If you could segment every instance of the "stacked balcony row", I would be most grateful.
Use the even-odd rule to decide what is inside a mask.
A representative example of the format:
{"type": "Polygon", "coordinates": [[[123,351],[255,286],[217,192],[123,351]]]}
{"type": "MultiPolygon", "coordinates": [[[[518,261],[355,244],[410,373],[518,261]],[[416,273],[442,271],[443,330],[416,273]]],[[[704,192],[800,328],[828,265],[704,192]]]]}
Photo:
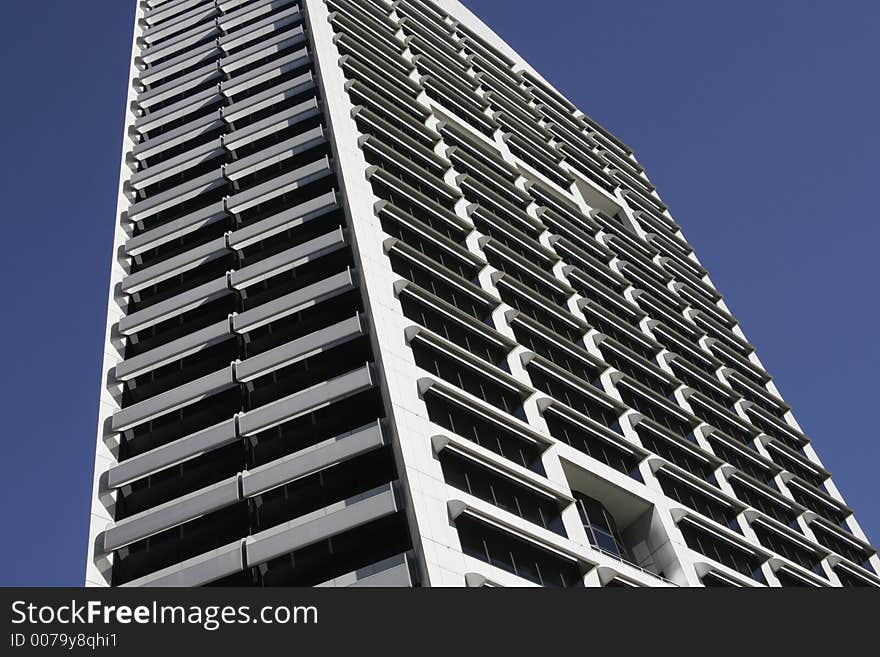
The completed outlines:
{"type": "Polygon", "coordinates": [[[359,283],[310,51],[300,3],[283,0],[143,3],[131,132],[134,146],[126,159],[133,172],[123,187],[131,202],[121,220],[129,235],[119,253],[127,273],[115,290],[123,315],[113,329],[122,354],[109,376],[119,408],[108,421],[107,434],[115,442],[117,460],[101,478],[112,499],[114,520],[99,537],[96,553],[112,558],[112,585],[414,585],[417,581],[377,376],[359,283]]]}

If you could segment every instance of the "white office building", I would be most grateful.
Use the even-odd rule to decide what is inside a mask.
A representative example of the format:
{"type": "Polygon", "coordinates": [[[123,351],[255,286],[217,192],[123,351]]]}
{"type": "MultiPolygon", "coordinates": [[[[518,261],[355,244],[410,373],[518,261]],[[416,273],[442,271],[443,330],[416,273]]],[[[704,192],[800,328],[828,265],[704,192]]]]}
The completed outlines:
{"type": "Polygon", "coordinates": [[[89,586],[743,586],[879,586],[880,560],[688,242],[629,147],[569,102],[463,5],[453,0],[139,0],[136,13],[110,287],[86,579],[89,586]]]}

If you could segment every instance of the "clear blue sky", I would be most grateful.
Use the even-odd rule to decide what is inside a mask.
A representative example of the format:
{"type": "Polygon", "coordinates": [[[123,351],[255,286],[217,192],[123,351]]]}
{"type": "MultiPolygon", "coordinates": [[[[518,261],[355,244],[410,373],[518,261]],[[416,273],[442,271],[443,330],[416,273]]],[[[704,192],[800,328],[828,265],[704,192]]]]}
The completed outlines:
{"type": "MultiPolygon", "coordinates": [[[[866,1],[758,0],[545,0],[541,2],[472,0],[466,3],[567,96],[633,147],[801,422],[869,536],[880,542],[880,449],[875,422],[878,368],[877,248],[879,237],[876,154],[880,153],[880,92],[876,68],[880,53],[880,2],[866,1]]],[[[135,0],[8,2],[0,26],[0,58],[4,72],[0,122],[0,194],[5,242],[0,266],[5,287],[3,318],[3,474],[1,494],[0,585],[78,585],[82,581],[105,310],[132,16],[135,0]]]]}

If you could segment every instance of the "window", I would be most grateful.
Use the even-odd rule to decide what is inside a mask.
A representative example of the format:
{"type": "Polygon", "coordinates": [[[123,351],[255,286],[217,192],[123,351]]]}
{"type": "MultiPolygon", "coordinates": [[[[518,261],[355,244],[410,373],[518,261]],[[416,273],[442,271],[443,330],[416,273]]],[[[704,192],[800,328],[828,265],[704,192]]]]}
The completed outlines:
{"type": "MultiPolygon", "coordinates": [[[[443,279],[422,263],[417,263],[393,251],[389,257],[394,272],[480,321],[486,321],[492,312],[494,305],[443,279]]],[[[464,281],[461,287],[465,287],[464,281]]]]}
{"type": "Polygon", "coordinates": [[[781,534],[771,530],[760,523],[756,523],[751,526],[761,544],[796,563],[808,570],[824,577],[825,573],[821,566],[822,555],[781,534]]]}
{"type": "Polygon", "coordinates": [[[866,579],[857,576],[847,570],[836,568],[835,571],[843,587],[877,587],[877,584],[873,583],[866,579]]]}
{"type": "Polygon", "coordinates": [[[799,451],[805,443],[805,439],[801,440],[797,440],[767,420],[754,413],[749,413],[749,421],[755,426],[768,435],[783,443],[793,450],[799,451]]]}
{"type": "Polygon", "coordinates": [[[494,380],[488,375],[478,371],[470,364],[460,359],[444,353],[419,341],[414,341],[411,345],[416,364],[426,370],[496,407],[514,415],[522,415],[522,401],[520,393],[494,380]]]}
{"type": "Polygon", "coordinates": [[[818,523],[813,523],[811,527],[819,543],[825,547],[845,557],[854,563],[867,568],[868,560],[876,551],[866,547],[862,547],[846,540],[834,532],[824,527],[818,523]]]}
{"type": "Polygon", "coordinates": [[[538,474],[545,475],[541,457],[542,449],[538,445],[523,438],[499,423],[488,419],[450,401],[445,397],[429,392],[424,399],[430,420],[446,429],[538,474]]]}
{"type": "Polygon", "coordinates": [[[809,587],[813,586],[804,579],[785,570],[778,570],[775,574],[780,583],[781,586],[786,587],[809,587]]]}
{"type": "Polygon", "coordinates": [[[730,479],[730,484],[738,498],[749,505],[765,513],[783,524],[797,529],[796,517],[797,513],[790,507],[753,487],[744,484],[734,479],[730,479]]]}
{"type": "Polygon", "coordinates": [[[604,584],[604,588],[638,588],[638,586],[625,580],[616,577],[604,584]]]}
{"type": "Polygon", "coordinates": [[[637,430],[642,445],[647,449],[705,481],[713,485],[717,485],[714,476],[715,466],[709,461],[698,456],[692,451],[677,443],[674,439],[661,435],[659,430],[649,429],[643,421],[638,425],[637,430]]]}
{"type": "Polygon", "coordinates": [[[499,364],[503,362],[509,349],[490,340],[476,331],[469,328],[464,323],[453,319],[442,312],[410,296],[402,296],[401,301],[402,310],[405,316],[461,347],[470,353],[483,359],[493,364],[499,364]]]}
{"type": "Polygon", "coordinates": [[[787,486],[790,492],[795,501],[813,511],[833,524],[844,527],[846,518],[851,514],[848,510],[828,504],[823,499],[808,493],[805,489],[798,486],[794,480],[787,486]]]}
{"type": "Polygon", "coordinates": [[[824,483],[827,479],[826,475],[807,466],[794,457],[789,455],[777,446],[771,443],[769,446],[773,459],[784,468],[820,491],[825,492],[824,483]]]}
{"type": "Polygon", "coordinates": [[[577,491],[573,491],[576,507],[590,544],[601,551],[628,561],[633,561],[629,552],[619,532],[615,521],[613,517],[600,502],[577,491]]]}
{"type": "Polygon", "coordinates": [[[677,377],[688,386],[698,391],[721,406],[725,408],[729,407],[730,403],[731,395],[722,393],[722,391],[710,386],[699,377],[693,374],[679,364],[676,359],[672,361],[672,366],[677,377]]]}
{"type": "Polygon", "coordinates": [[[633,453],[615,445],[609,440],[563,419],[554,413],[547,413],[544,417],[552,436],[591,457],[603,462],[641,482],[641,476],[638,470],[638,465],[641,459],[633,453]]]}
{"type": "Polygon", "coordinates": [[[588,329],[579,327],[554,316],[545,308],[519,292],[506,285],[501,285],[498,290],[502,300],[512,307],[520,311],[536,322],[549,328],[554,332],[565,337],[570,341],[578,345],[582,344],[583,338],[588,329]]]}
{"type": "MultiPolygon", "coordinates": [[[[599,375],[604,368],[583,357],[579,357],[548,338],[546,334],[540,335],[531,329],[526,330],[523,324],[515,322],[512,327],[517,340],[520,344],[571,373],[586,383],[588,383],[601,390],[602,386],[599,380],[599,375]]],[[[561,336],[558,340],[565,340],[561,336]]]]}
{"type": "Polygon", "coordinates": [[[727,435],[746,446],[750,445],[753,435],[749,430],[709,405],[697,395],[693,395],[689,400],[694,415],[711,425],[721,430],[727,435]]]}
{"type": "Polygon", "coordinates": [[[602,333],[611,337],[619,343],[627,347],[650,362],[654,362],[658,349],[646,345],[593,310],[588,306],[583,306],[582,310],[585,314],[589,323],[597,330],[602,333]]]}
{"type": "Polygon", "coordinates": [[[480,521],[467,517],[460,517],[455,522],[464,553],[470,556],[517,575],[545,587],[583,587],[583,580],[577,564],[540,547],[480,521]]]}
{"type": "Polygon", "coordinates": [[[603,342],[600,347],[605,361],[616,369],[642,384],[664,398],[671,399],[676,385],[661,378],[646,368],[640,367],[637,362],[617,353],[603,342]]]}
{"type": "Polygon", "coordinates": [[[532,274],[522,267],[511,258],[501,257],[496,250],[485,249],[487,259],[490,265],[512,277],[528,288],[537,296],[541,298],[546,302],[553,303],[565,310],[568,295],[532,274]]]}
{"type": "Polygon", "coordinates": [[[687,544],[690,548],[733,569],[762,583],[765,581],[760,569],[762,561],[757,555],[703,529],[691,522],[684,520],[679,526],[687,544]]]}
{"type": "Polygon", "coordinates": [[[620,433],[618,422],[618,411],[602,404],[573,385],[560,379],[554,378],[530,364],[528,371],[531,381],[536,388],[564,404],[611,430],[620,433]]]}
{"type": "Polygon", "coordinates": [[[687,438],[693,429],[692,424],[672,412],[656,401],[642,394],[637,393],[626,385],[619,385],[618,390],[624,403],[649,418],[683,438],[687,438]]]}
{"type": "Polygon", "coordinates": [[[517,483],[509,478],[478,463],[448,450],[444,450],[440,455],[440,461],[446,482],[451,485],[562,536],[566,535],[563,527],[558,503],[517,483]]]}
{"type": "MultiPolygon", "coordinates": [[[[445,238],[437,236],[436,241],[426,237],[427,232],[422,229],[417,229],[384,217],[382,224],[384,232],[402,241],[432,260],[437,262],[467,281],[474,281],[479,271],[480,267],[462,257],[451,247],[445,243],[445,238]]],[[[413,220],[413,225],[419,222],[413,220]]]]}
{"type": "Polygon", "coordinates": [[[708,439],[711,444],[713,452],[718,456],[741,471],[749,475],[772,488],[776,487],[774,480],[774,471],[729,446],[720,440],[710,436],[708,439]]]}
{"type": "Polygon", "coordinates": [[[700,579],[704,587],[711,588],[736,588],[739,586],[727,579],[717,575],[713,572],[709,572],[700,579]]]}
{"type": "Polygon", "coordinates": [[[664,493],[668,496],[730,529],[741,533],[736,519],[739,509],[701,491],[694,487],[687,485],[682,481],[661,471],[656,475],[664,493]]]}

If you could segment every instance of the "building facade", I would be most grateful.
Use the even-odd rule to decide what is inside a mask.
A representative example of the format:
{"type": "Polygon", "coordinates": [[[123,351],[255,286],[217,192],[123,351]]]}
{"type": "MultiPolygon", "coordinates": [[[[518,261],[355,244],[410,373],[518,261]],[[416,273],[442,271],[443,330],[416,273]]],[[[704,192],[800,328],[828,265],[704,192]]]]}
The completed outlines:
{"type": "Polygon", "coordinates": [[[461,4],[452,0],[140,0],[137,6],[108,312],[86,583],[95,586],[879,586],[880,562],[812,447],[630,148],[570,103],[461,4]]]}

